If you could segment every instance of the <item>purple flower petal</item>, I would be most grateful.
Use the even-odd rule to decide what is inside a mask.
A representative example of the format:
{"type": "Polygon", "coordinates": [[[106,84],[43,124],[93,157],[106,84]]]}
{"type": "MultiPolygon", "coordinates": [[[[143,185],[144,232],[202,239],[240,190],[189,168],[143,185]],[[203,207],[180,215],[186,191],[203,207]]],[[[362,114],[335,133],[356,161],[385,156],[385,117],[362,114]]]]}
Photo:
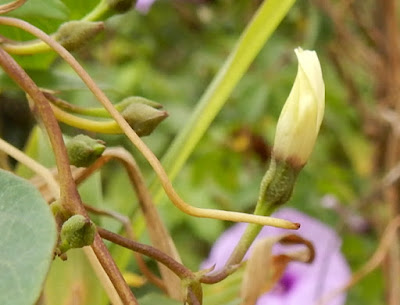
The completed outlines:
{"type": "MultiPolygon", "coordinates": [[[[271,292],[265,294],[259,298],[257,305],[293,305],[312,304],[320,298],[339,287],[349,280],[351,272],[347,263],[340,251],[341,240],[334,230],[319,221],[293,209],[287,208],[277,211],[273,216],[301,223],[301,228],[295,233],[313,242],[316,252],[316,256],[313,264],[306,264],[294,262],[290,263],[285,272],[282,278],[276,286],[271,292]]],[[[222,234],[212,248],[208,259],[202,264],[201,268],[206,268],[216,264],[216,269],[220,269],[225,263],[246,228],[246,224],[240,223],[233,226],[222,234]]],[[[284,234],[290,231],[271,227],[264,227],[257,238],[261,238],[284,234]]],[[[279,253],[287,251],[300,246],[285,246],[277,244],[273,249],[273,253],[279,253]]],[[[329,305],[341,305],[345,303],[346,295],[342,294],[330,302],[329,305]]],[[[245,259],[249,256],[247,252],[245,259]]],[[[248,250],[251,251],[252,247],[248,250]]]]}
{"type": "Polygon", "coordinates": [[[155,0],[137,0],[135,7],[135,9],[144,14],[147,13],[155,0]]]}

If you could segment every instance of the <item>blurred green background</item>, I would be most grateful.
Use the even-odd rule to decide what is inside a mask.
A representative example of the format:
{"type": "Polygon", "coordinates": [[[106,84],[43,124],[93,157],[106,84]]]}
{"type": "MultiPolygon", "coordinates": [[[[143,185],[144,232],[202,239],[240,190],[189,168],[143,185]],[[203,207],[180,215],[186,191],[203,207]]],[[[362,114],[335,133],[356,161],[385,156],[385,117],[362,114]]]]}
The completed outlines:
{"type": "MultiPolygon", "coordinates": [[[[251,212],[257,199],[259,184],[267,166],[277,119],[295,78],[297,63],[293,49],[299,46],[305,49],[316,49],[321,62],[326,86],[326,114],[318,140],[311,159],[300,175],[292,198],[288,204],[328,224],[337,230],[343,238],[343,251],[353,270],[357,270],[370,257],[378,243],[377,232],[369,222],[370,206],[361,208],[357,200],[367,194],[373,182],[373,146],[363,131],[359,110],[352,106],[346,87],[332,62],[329,51],[335,41],[335,30],[331,19],[312,2],[298,1],[272,36],[232,94],[229,100],[174,181],[174,187],[188,203],[201,207],[251,212]],[[362,227],[356,225],[354,217],[362,221],[362,227]],[[327,202],[335,203],[333,208],[327,208],[327,202]]],[[[105,30],[77,51],[72,52],[114,103],[129,95],[139,95],[161,103],[170,115],[145,141],[160,159],[177,133],[183,128],[200,97],[225,60],[260,3],[259,1],[157,1],[146,15],[134,10],[105,20],[105,30]]],[[[164,197],[158,207],[186,266],[195,271],[206,256],[214,241],[231,223],[188,217],[177,209],[164,197]]],[[[97,105],[94,98],[68,66],[51,52],[18,59],[39,86],[60,91],[63,98],[77,105],[97,105]]],[[[83,196],[91,204],[112,209],[130,216],[138,215],[137,203],[124,170],[115,163],[107,166],[81,189],[83,196]]],[[[21,148],[25,146],[33,123],[24,96],[2,72],[1,77],[2,101],[0,105],[0,136],[21,148]]],[[[53,33],[64,21],[82,18],[98,1],[48,0],[44,6],[40,0],[32,0],[13,14],[31,22],[48,33],[53,33]]],[[[349,291],[347,304],[383,304],[383,278],[380,271],[375,271],[349,291]]],[[[108,146],[122,145],[131,152],[138,162],[149,186],[153,181],[154,175],[150,167],[124,136],[96,136],[106,141],[108,146]]],[[[367,104],[374,102],[373,79],[369,74],[354,66],[354,76],[367,104]]],[[[30,154],[48,165],[52,165],[52,157],[37,138],[30,154]]],[[[0,34],[19,40],[31,38],[19,31],[1,26],[0,34]]],[[[155,289],[149,285],[134,290],[139,297],[155,289]]],[[[114,231],[118,226],[114,221],[97,220],[114,231]]],[[[74,135],[80,132],[62,124],[65,135],[74,135]]],[[[113,249],[122,265],[127,263],[118,249],[113,249]]],[[[127,268],[133,271],[138,267],[130,260],[127,268]]],[[[144,243],[149,241],[145,234],[140,238],[144,243]]]]}

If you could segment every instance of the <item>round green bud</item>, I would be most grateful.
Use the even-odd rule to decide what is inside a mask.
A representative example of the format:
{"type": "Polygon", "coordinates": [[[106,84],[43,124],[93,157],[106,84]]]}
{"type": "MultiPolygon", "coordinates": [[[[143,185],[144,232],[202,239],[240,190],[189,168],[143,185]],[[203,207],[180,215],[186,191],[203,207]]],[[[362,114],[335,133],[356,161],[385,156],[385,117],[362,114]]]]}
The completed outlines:
{"type": "Polygon", "coordinates": [[[102,154],[106,148],[105,143],[101,140],[91,138],[85,135],[80,134],[76,136],[68,141],[66,145],[68,155],[70,160],[70,164],[79,167],[86,167],[90,165],[98,159],[102,154]]]}
{"type": "Polygon", "coordinates": [[[59,247],[60,253],[64,253],[70,249],[75,248],[81,248],[92,244],[94,240],[96,229],[94,224],[91,220],[87,218],[82,215],[77,214],[72,216],[67,220],[63,224],[61,228],[60,235],[60,242],[59,247]]]}

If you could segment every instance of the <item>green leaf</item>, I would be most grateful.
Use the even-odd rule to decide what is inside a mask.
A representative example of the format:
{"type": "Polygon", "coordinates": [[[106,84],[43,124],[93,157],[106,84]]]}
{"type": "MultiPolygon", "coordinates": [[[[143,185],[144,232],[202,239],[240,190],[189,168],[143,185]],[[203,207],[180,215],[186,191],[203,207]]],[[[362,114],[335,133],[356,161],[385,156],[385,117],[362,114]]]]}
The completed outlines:
{"type": "Polygon", "coordinates": [[[0,170],[0,253],[0,274],[4,275],[0,277],[0,304],[27,305],[34,304],[39,296],[53,256],[53,251],[56,241],[56,224],[48,206],[37,189],[28,182],[8,172],[0,170]]]}

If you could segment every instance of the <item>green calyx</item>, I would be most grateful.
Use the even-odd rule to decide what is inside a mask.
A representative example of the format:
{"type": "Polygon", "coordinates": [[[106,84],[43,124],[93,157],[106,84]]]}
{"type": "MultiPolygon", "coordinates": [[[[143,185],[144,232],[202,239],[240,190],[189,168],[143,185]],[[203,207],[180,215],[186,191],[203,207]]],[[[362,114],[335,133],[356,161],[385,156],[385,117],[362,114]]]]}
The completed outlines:
{"type": "Polygon", "coordinates": [[[77,214],[72,216],[67,220],[63,224],[61,228],[60,234],[60,238],[59,249],[61,255],[70,249],[77,248],[81,248],[92,244],[94,240],[96,229],[94,224],[91,220],[87,218],[82,215],[77,214]]]}
{"type": "Polygon", "coordinates": [[[299,170],[292,167],[289,163],[282,161],[278,161],[273,159],[261,185],[260,194],[262,201],[266,202],[271,205],[275,208],[280,205],[286,202],[290,199],[296,180],[299,170]]]}
{"type": "Polygon", "coordinates": [[[76,136],[67,142],[67,152],[70,160],[70,164],[79,167],[87,167],[97,160],[102,154],[106,148],[105,143],[101,140],[91,138],[85,135],[80,134],[76,136]]]}

